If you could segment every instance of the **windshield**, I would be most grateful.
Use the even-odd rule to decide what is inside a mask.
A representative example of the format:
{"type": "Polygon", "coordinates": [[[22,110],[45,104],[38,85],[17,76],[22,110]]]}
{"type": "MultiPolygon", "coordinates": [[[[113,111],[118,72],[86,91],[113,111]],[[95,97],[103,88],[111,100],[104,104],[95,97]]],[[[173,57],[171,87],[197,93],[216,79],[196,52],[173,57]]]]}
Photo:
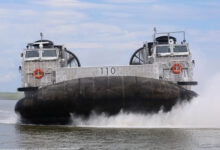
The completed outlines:
{"type": "Polygon", "coordinates": [[[170,49],[169,46],[157,46],[156,49],[156,53],[170,53],[170,49]]]}
{"type": "Polygon", "coordinates": [[[187,52],[187,47],[185,46],[175,46],[173,50],[175,51],[173,52],[187,52]]]}
{"type": "Polygon", "coordinates": [[[25,59],[26,58],[40,57],[39,56],[39,51],[37,50],[33,51],[26,51],[25,59]]]}
{"type": "Polygon", "coordinates": [[[42,56],[45,57],[57,57],[57,55],[56,50],[43,50],[42,56]]]}

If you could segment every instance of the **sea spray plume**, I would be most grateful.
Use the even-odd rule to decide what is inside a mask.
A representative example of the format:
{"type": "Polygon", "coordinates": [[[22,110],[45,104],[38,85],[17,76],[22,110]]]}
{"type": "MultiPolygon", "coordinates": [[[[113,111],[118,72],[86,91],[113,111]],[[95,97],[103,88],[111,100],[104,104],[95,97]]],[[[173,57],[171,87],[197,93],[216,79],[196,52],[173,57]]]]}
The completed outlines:
{"type": "Polygon", "coordinates": [[[99,115],[93,112],[89,118],[85,119],[75,115],[71,116],[74,118],[74,126],[78,126],[101,127],[132,128],[192,128],[220,128],[220,119],[218,115],[220,114],[220,98],[219,94],[220,77],[220,73],[219,73],[210,78],[210,82],[206,86],[204,92],[200,91],[197,93],[202,93],[198,97],[194,98],[192,102],[188,103],[182,103],[177,105],[173,107],[172,111],[168,112],[159,111],[158,113],[152,114],[129,113],[122,111],[118,114],[114,116],[109,116],[103,113],[99,115]]]}
{"type": "Polygon", "coordinates": [[[18,118],[14,112],[10,110],[0,110],[1,117],[0,118],[0,123],[9,124],[15,124],[17,122],[18,118]]]}
{"type": "Polygon", "coordinates": [[[197,92],[201,93],[200,94],[200,96],[196,98],[195,99],[182,113],[182,118],[184,119],[186,127],[187,126],[205,127],[216,128],[220,128],[220,120],[219,116],[220,112],[220,98],[219,93],[220,77],[220,73],[216,73],[215,75],[209,77],[209,82],[208,82],[203,86],[206,87],[202,90],[197,92]]]}

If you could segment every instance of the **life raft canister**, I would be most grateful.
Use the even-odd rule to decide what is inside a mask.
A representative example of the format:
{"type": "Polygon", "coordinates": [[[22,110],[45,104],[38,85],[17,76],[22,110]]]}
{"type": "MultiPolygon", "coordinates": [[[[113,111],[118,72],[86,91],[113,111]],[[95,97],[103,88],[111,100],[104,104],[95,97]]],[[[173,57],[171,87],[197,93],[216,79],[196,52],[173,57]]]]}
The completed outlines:
{"type": "Polygon", "coordinates": [[[182,66],[179,64],[174,64],[171,69],[175,74],[179,74],[182,69],[182,66]]]}
{"type": "Polygon", "coordinates": [[[42,78],[44,74],[43,70],[42,70],[38,68],[34,70],[33,75],[34,75],[36,79],[41,79],[42,78]]]}

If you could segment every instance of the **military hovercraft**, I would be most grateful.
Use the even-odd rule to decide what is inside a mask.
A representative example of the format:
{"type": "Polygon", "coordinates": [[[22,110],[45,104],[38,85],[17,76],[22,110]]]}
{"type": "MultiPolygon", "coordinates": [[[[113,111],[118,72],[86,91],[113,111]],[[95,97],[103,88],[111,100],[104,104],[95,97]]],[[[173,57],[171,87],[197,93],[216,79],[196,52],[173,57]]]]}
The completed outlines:
{"type": "Polygon", "coordinates": [[[88,67],[81,67],[80,62],[76,55],[62,45],[55,45],[52,41],[44,40],[41,33],[41,39],[33,43],[29,43],[21,54],[22,60],[22,64],[19,68],[21,72],[22,80],[22,87],[18,88],[18,91],[24,91],[25,97],[18,101],[15,107],[15,111],[19,114],[22,122],[27,123],[51,124],[56,123],[67,124],[71,119],[71,114],[87,117],[93,112],[98,113],[104,113],[108,115],[114,115],[118,113],[122,110],[126,112],[153,113],[162,110],[166,112],[171,110],[173,106],[179,103],[189,101],[198,94],[190,90],[191,86],[198,84],[193,79],[193,74],[194,60],[192,60],[188,44],[185,39],[185,32],[181,31],[175,32],[157,33],[155,28],[155,31],[152,42],[146,42],[142,47],[135,51],[131,58],[128,66],[110,66],[88,67]],[[183,40],[178,43],[177,39],[172,35],[183,34],[183,40]]]}

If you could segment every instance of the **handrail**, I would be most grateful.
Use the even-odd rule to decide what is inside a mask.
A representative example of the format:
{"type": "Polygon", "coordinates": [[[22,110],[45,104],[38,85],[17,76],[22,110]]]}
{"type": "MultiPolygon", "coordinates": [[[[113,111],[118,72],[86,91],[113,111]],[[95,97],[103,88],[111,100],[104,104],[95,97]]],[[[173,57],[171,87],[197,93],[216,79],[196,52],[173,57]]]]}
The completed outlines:
{"type": "Polygon", "coordinates": [[[154,28],[154,37],[153,41],[156,42],[155,39],[156,41],[156,35],[159,34],[164,34],[168,36],[168,40],[169,40],[170,34],[177,33],[182,33],[183,35],[183,42],[185,43],[186,42],[185,35],[185,31],[180,31],[166,32],[157,32],[156,28],[154,28]]]}

